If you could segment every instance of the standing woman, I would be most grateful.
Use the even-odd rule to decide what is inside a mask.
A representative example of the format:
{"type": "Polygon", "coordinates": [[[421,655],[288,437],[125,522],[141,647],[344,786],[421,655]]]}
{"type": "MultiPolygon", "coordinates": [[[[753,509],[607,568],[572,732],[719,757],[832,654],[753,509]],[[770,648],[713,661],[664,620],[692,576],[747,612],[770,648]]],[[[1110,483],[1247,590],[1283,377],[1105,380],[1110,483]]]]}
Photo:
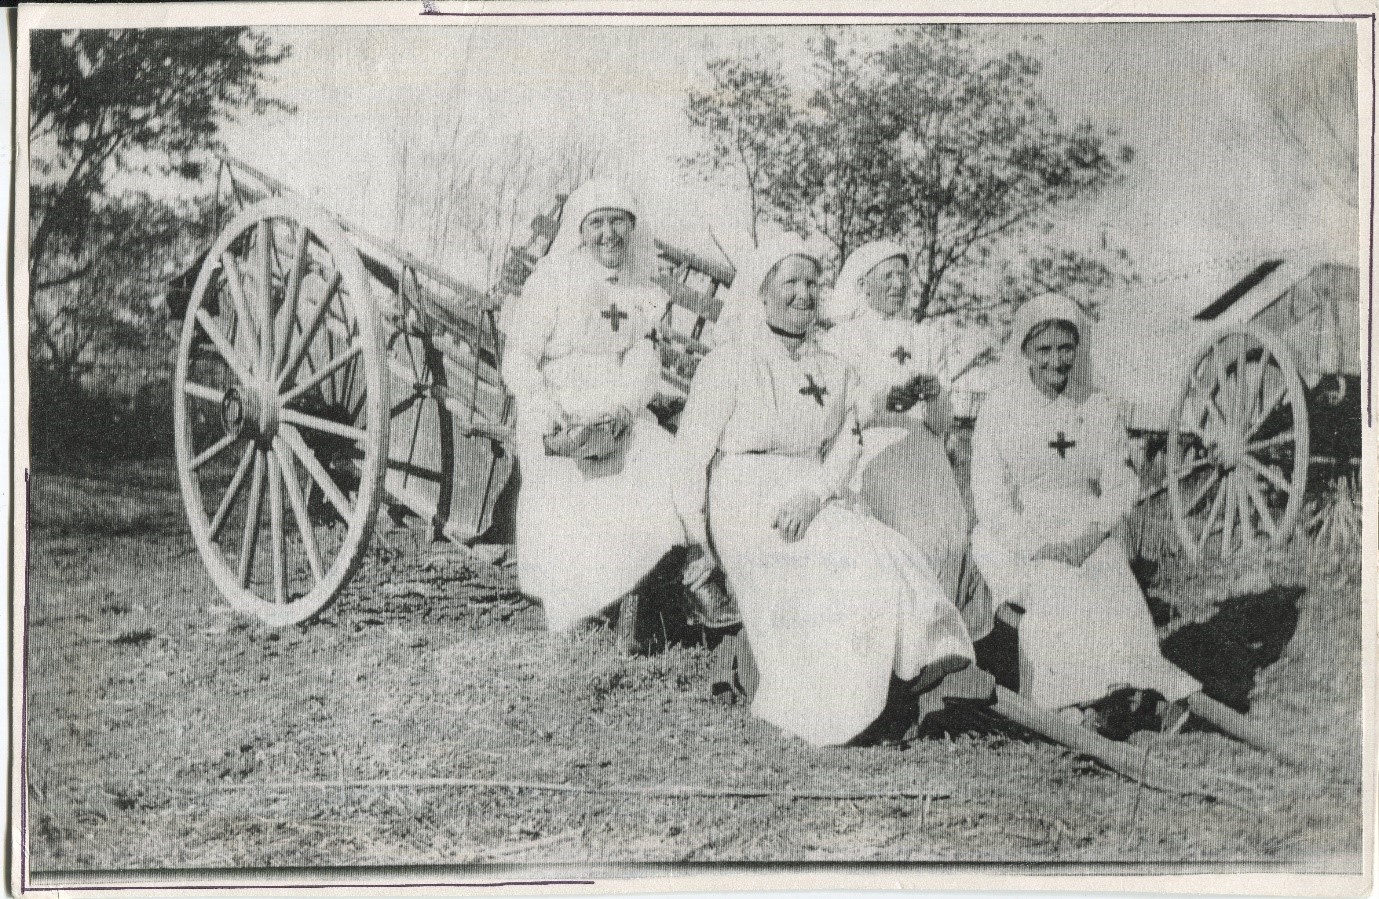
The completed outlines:
{"type": "Polygon", "coordinates": [[[960,583],[967,554],[970,525],[968,512],[945,449],[945,439],[953,423],[947,382],[943,369],[943,345],[932,325],[913,320],[909,306],[910,278],[908,253],[897,242],[879,241],[861,246],[848,257],[838,277],[828,311],[835,326],[820,338],[823,346],[849,363],[862,378],[857,410],[864,437],[864,451],[852,487],[879,520],[908,537],[926,557],[951,601],[958,604],[974,640],[986,635],[991,627],[990,600],[984,588],[960,595],[960,583]]]}
{"type": "Polygon", "coordinates": [[[819,348],[813,334],[819,298],[820,265],[797,237],[759,249],[738,274],[729,306],[717,327],[718,346],[699,364],[677,437],[680,460],[679,503],[690,539],[711,548],[704,569],[716,556],[735,595],[760,676],[752,707],[754,714],[816,745],[843,744],[860,734],[884,709],[893,674],[921,692],[972,663],[972,646],[962,622],[922,557],[903,537],[842,501],[861,447],[857,416],[859,381],[845,362],[819,348]]]}
{"type": "Polygon", "coordinates": [[[630,591],[684,535],[673,502],[665,463],[674,443],[646,408],[660,380],[659,358],[652,334],[668,298],[648,280],[654,260],[632,195],[619,184],[591,179],[570,195],[549,254],[537,266],[505,321],[503,376],[517,403],[516,445],[523,476],[516,511],[519,588],[542,601],[550,630],[560,631],[601,612],[630,591]]]}
{"type": "Polygon", "coordinates": [[[972,536],[973,554],[998,603],[1009,603],[1025,611],[1019,627],[1020,692],[1037,704],[1079,717],[1096,702],[1125,687],[1157,691],[1172,703],[1201,688],[1199,683],[1162,657],[1147,605],[1128,564],[1122,526],[1137,496],[1140,482],[1130,466],[1128,435],[1111,401],[1091,385],[1087,323],[1076,304],[1062,296],[1044,295],[1019,308],[1006,349],[1000,383],[982,405],[973,440],[972,484],[978,522],[972,536]]]}

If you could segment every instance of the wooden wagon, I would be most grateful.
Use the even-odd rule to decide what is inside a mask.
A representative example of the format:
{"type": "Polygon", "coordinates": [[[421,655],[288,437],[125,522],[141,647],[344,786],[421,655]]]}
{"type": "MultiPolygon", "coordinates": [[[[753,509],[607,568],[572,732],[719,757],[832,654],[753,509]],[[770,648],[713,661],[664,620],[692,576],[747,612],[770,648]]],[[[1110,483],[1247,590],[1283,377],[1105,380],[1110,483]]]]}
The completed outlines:
{"type": "MultiPolygon", "coordinates": [[[[531,241],[511,250],[500,284],[493,292],[480,291],[295,195],[273,177],[223,156],[217,182],[217,206],[226,220],[214,245],[169,287],[168,307],[181,324],[174,387],[175,447],[183,499],[195,542],[213,582],[233,607],[276,627],[303,621],[323,609],[341,592],[362,559],[381,510],[418,517],[439,537],[470,542],[489,534],[515,464],[510,451],[514,409],[498,373],[504,344],[495,316],[504,298],[517,292],[555,236],[563,199],[533,221],[531,241]]],[[[702,340],[721,310],[718,291],[732,282],[732,268],[658,241],[659,282],[669,296],[661,331],[663,389],[652,407],[665,421],[675,418],[705,346],[702,340]]],[[[1074,727],[1002,688],[993,686],[991,711],[1088,755],[1133,779],[1171,787],[1176,774],[1147,767],[1130,749],[1074,727]]],[[[1282,389],[1289,400],[1302,394],[1279,340],[1247,330],[1229,338],[1257,340],[1221,360],[1218,384],[1243,371],[1251,388],[1282,389]]],[[[1275,741],[1242,717],[1202,697],[1192,710],[1249,743],[1277,751],[1275,741]]],[[[1170,462],[1187,482],[1197,458],[1181,454],[1170,462]]],[[[1188,435],[1213,432],[1175,428],[1170,438],[1191,447],[1188,435]]],[[[1195,373],[1185,395],[1198,396],[1200,378],[1195,373]]],[[[1205,371],[1219,375],[1213,349],[1205,371]]],[[[1196,407],[1183,403],[1188,420],[1196,407]]]]}
{"type": "MultiPolygon", "coordinates": [[[[426,522],[436,537],[472,542],[489,532],[514,467],[510,446],[514,409],[498,372],[504,343],[495,318],[504,297],[516,292],[554,238],[563,198],[533,222],[531,240],[511,250],[499,286],[489,293],[472,287],[296,195],[273,177],[224,156],[215,182],[220,237],[168,290],[169,311],[182,322],[174,384],[175,448],[183,498],[195,543],[216,586],[233,607],[275,626],[300,622],[320,611],[337,596],[357,569],[382,508],[426,522]]],[[[660,282],[670,295],[663,331],[663,392],[652,407],[667,418],[679,411],[697,360],[707,351],[699,339],[720,308],[717,290],[733,276],[727,267],[658,241],[660,282]]]]}
{"type": "MultiPolygon", "coordinates": [[[[1141,445],[1150,515],[1167,515],[1181,550],[1191,558],[1225,558],[1259,545],[1283,546],[1297,531],[1306,496],[1327,480],[1356,473],[1361,451],[1359,273],[1354,266],[1330,261],[1266,259],[1185,322],[1161,323],[1157,333],[1142,320],[1138,330],[1152,345],[1153,364],[1127,368],[1152,401],[1131,405],[1130,428],[1141,445]]],[[[1100,366],[1110,371],[1117,358],[1100,366]]]]}

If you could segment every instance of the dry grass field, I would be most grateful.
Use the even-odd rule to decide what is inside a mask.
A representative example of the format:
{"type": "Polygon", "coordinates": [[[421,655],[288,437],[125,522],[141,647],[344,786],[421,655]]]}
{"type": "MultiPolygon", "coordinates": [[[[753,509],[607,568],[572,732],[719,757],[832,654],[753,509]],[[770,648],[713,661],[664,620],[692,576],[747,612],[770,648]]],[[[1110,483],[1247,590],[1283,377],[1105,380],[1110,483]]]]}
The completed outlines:
{"type": "Polygon", "coordinates": [[[512,567],[398,529],[379,535],[347,593],[315,622],[273,631],[223,608],[185,529],[173,468],[164,462],[36,472],[32,480],[26,654],[25,834],[31,871],[360,865],[663,862],[867,861],[1283,863],[1296,870],[1359,871],[1361,842],[1361,610],[1357,560],[1309,561],[1302,551],[1245,559],[1217,571],[1168,566],[1149,577],[1148,590],[1170,656],[1202,677],[1217,695],[1304,746],[1314,763],[1293,769],[1208,730],[1134,739],[1159,763],[1218,776],[1232,786],[1229,803],[1144,790],[1050,743],[956,718],[918,738],[865,748],[816,749],[784,736],[708,693],[708,651],[694,644],[635,659],[617,656],[607,631],[556,640],[543,633],[541,613],[516,593],[512,567]],[[627,794],[621,788],[669,785],[780,791],[930,792],[933,798],[802,799],[779,796],[667,796],[627,794]],[[556,783],[583,793],[436,782],[445,779],[556,783]]]}

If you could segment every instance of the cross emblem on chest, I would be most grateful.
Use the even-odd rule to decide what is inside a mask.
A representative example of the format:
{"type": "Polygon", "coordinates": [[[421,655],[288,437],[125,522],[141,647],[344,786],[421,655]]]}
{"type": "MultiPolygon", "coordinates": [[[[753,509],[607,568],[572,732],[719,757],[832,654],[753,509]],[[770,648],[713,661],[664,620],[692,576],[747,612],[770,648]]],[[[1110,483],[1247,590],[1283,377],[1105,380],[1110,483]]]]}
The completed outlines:
{"type": "Polygon", "coordinates": [[[1066,454],[1067,450],[1076,446],[1076,441],[1068,441],[1063,430],[1057,431],[1057,439],[1048,444],[1049,447],[1056,450],[1061,458],[1066,458],[1066,454]]]}
{"type": "Polygon", "coordinates": [[[859,421],[856,421],[852,429],[852,433],[856,436],[859,445],[864,443],[863,438],[863,431],[859,421]]]}
{"type": "Polygon", "coordinates": [[[807,383],[805,387],[800,388],[799,392],[801,395],[812,396],[821,408],[824,405],[823,396],[828,393],[826,386],[821,384],[816,383],[812,375],[807,374],[805,375],[807,383]]]}
{"type": "Polygon", "coordinates": [[[612,302],[608,308],[600,312],[601,317],[610,321],[611,329],[615,332],[619,331],[620,327],[620,320],[624,320],[629,317],[628,313],[618,308],[616,302],[612,302]]]}
{"type": "Polygon", "coordinates": [[[899,365],[904,365],[907,359],[914,355],[902,345],[898,345],[894,351],[890,355],[896,359],[899,365]]]}

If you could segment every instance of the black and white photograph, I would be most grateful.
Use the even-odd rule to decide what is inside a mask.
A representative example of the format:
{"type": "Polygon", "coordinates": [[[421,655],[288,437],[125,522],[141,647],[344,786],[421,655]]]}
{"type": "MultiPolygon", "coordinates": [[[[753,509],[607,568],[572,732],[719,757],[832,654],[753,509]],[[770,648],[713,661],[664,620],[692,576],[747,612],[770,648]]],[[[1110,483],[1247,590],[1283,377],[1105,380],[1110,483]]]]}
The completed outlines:
{"type": "Polygon", "coordinates": [[[10,887],[18,893],[218,886],[615,891],[697,878],[715,888],[970,885],[1019,890],[1043,874],[1112,876],[1121,890],[1166,889],[1172,875],[1242,877],[1230,892],[1359,895],[1371,886],[1375,515],[1371,394],[1374,8],[1332,4],[1226,15],[821,7],[698,10],[692,5],[503,3],[26,5],[17,27],[10,887]]]}

